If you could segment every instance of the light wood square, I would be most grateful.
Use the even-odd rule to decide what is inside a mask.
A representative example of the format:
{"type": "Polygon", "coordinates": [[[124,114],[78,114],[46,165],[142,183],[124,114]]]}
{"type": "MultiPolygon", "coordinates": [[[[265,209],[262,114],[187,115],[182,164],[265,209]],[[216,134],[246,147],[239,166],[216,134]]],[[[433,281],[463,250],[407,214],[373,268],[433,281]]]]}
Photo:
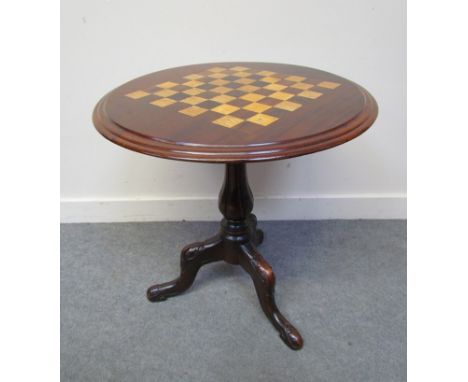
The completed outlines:
{"type": "Polygon", "coordinates": [[[328,81],[325,81],[321,82],[317,85],[323,88],[334,89],[340,86],[341,84],[333,82],[328,81]]]}
{"type": "Polygon", "coordinates": [[[262,81],[270,83],[275,83],[279,81],[280,81],[280,79],[275,77],[264,77],[259,80],[262,81]]]}
{"type": "Polygon", "coordinates": [[[240,87],[237,89],[246,92],[253,92],[261,88],[253,85],[245,85],[240,87]]]}
{"type": "Polygon", "coordinates": [[[252,74],[249,72],[237,72],[232,74],[234,75],[232,76],[241,77],[248,77],[252,74]]]}
{"type": "Polygon", "coordinates": [[[269,84],[269,85],[262,87],[265,89],[275,91],[279,91],[283,90],[287,88],[288,87],[283,85],[277,84],[269,84]]]}
{"type": "Polygon", "coordinates": [[[307,78],[299,76],[296,76],[292,75],[294,76],[289,76],[284,79],[295,82],[300,82],[305,80],[307,78]]]}
{"type": "Polygon", "coordinates": [[[307,90],[298,94],[298,96],[305,97],[305,98],[314,99],[318,98],[323,95],[321,94],[323,93],[312,91],[307,90]]]}
{"type": "Polygon", "coordinates": [[[192,106],[182,110],[179,110],[179,112],[189,116],[194,117],[199,115],[202,114],[208,110],[197,106],[192,106]]]}
{"type": "Polygon", "coordinates": [[[293,94],[292,94],[284,92],[279,91],[274,93],[268,96],[271,98],[273,98],[281,100],[287,100],[295,95],[293,94]]]}
{"type": "Polygon", "coordinates": [[[267,126],[274,122],[278,120],[278,118],[264,114],[257,114],[247,119],[247,121],[264,126],[267,126]]]}
{"type": "Polygon", "coordinates": [[[291,88],[292,88],[303,90],[307,90],[313,87],[314,87],[314,85],[302,82],[299,82],[292,85],[291,84],[291,88]]]}
{"type": "Polygon", "coordinates": [[[206,92],[202,89],[196,88],[193,88],[183,91],[183,93],[194,96],[206,92]]]}
{"type": "Polygon", "coordinates": [[[216,96],[211,99],[213,101],[221,103],[227,103],[235,99],[236,98],[225,94],[223,94],[221,95],[216,96]]]}
{"type": "Polygon", "coordinates": [[[203,75],[195,74],[190,74],[192,75],[188,75],[183,78],[190,80],[195,80],[200,79],[204,77],[203,75]]]}
{"type": "Polygon", "coordinates": [[[201,97],[193,96],[186,98],[181,101],[181,102],[186,103],[192,105],[196,105],[202,102],[206,101],[206,99],[201,97]]]}
{"type": "Polygon", "coordinates": [[[210,110],[222,114],[230,114],[240,109],[239,108],[239,107],[227,104],[222,104],[210,110]]]}
{"type": "Polygon", "coordinates": [[[140,91],[137,91],[126,94],[126,98],[127,97],[134,99],[139,99],[147,96],[151,94],[149,93],[144,91],[138,90],[140,91]]]}
{"type": "Polygon", "coordinates": [[[219,79],[226,77],[227,77],[227,74],[221,73],[216,73],[208,75],[208,77],[212,78],[219,79]]]}
{"type": "Polygon", "coordinates": [[[287,101],[283,101],[273,106],[276,108],[278,108],[284,110],[290,111],[294,111],[300,108],[302,105],[298,103],[287,101]]]}
{"type": "Polygon", "coordinates": [[[177,83],[169,81],[162,83],[157,85],[157,87],[164,88],[170,88],[178,85],[177,83]]]}
{"type": "Polygon", "coordinates": [[[244,100],[246,100],[252,102],[256,102],[266,97],[264,96],[259,94],[253,93],[247,93],[249,94],[242,95],[240,98],[244,100]]]}
{"type": "Polygon", "coordinates": [[[191,87],[196,87],[204,84],[204,82],[195,80],[193,80],[183,83],[183,85],[191,87]]]}
{"type": "Polygon", "coordinates": [[[226,71],[226,68],[219,67],[215,67],[207,70],[214,73],[217,73],[221,72],[226,71]]]}
{"type": "Polygon", "coordinates": [[[271,108],[271,106],[260,103],[256,103],[254,102],[243,107],[243,109],[258,113],[262,113],[262,112],[271,108]]]}
{"type": "Polygon", "coordinates": [[[228,83],[229,83],[229,81],[220,79],[218,79],[208,82],[213,85],[220,86],[224,85],[228,83]]]}
{"type": "Polygon", "coordinates": [[[213,121],[213,123],[220,125],[224,127],[230,128],[234,127],[239,124],[245,121],[243,119],[232,116],[224,116],[220,118],[213,121]]]}
{"type": "Polygon", "coordinates": [[[150,102],[150,104],[160,107],[165,107],[173,104],[177,102],[176,101],[168,98],[164,98],[160,99],[150,102]]]}
{"type": "Polygon", "coordinates": [[[177,93],[176,91],[168,89],[164,89],[159,91],[154,93],[154,94],[159,96],[162,97],[168,97],[177,93]]]}
{"type": "Polygon", "coordinates": [[[210,90],[212,92],[213,92],[217,93],[222,94],[226,93],[232,90],[233,89],[225,87],[219,86],[221,87],[217,87],[210,90]]]}
{"type": "Polygon", "coordinates": [[[243,84],[245,85],[250,84],[256,81],[255,79],[247,78],[241,78],[236,80],[233,82],[243,84]]]}

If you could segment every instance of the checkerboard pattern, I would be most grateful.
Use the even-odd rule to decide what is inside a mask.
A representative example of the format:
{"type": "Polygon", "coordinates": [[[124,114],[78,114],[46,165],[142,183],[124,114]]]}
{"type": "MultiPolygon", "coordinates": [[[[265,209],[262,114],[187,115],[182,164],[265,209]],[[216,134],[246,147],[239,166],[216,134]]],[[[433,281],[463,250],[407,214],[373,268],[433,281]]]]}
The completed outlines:
{"type": "Polygon", "coordinates": [[[124,96],[136,100],[143,100],[156,107],[163,108],[171,107],[180,113],[188,117],[193,118],[208,112],[213,116],[212,124],[227,128],[232,128],[246,125],[250,123],[256,125],[267,126],[276,122],[286,113],[294,112],[303,106],[304,102],[312,102],[325,94],[319,90],[324,89],[333,90],[340,86],[339,83],[327,81],[315,83],[304,77],[293,75],[287,75],[265,70],[257,71],[241,66],[235,66],[230,68],[214,67],[202,72],[185,76],[177,82],[169,81],[157,84],[149,89],[132,91],[124,96]]]}

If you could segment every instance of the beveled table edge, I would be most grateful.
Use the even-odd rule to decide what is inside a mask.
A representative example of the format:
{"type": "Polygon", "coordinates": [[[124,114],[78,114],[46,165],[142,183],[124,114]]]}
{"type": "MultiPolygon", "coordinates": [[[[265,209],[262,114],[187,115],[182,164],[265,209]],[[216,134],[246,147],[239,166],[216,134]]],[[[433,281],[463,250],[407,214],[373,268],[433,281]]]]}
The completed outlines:
{"type": "Polygon", "coordinates": [[[360,135],[368,129],[376,119],[378,114],[378,106],[372,95],[359,85],[354,84],[362,93],[364,100],[364,106],[361,112],[348,121],[330,130],[312,135],[278,143],[237,147],[227,146],[196,146],[182,145],[156,140],[151,140],[127,129],[114,121],[105,113],[105,105],[108,97],[112,91],[105,95],[97,104],[93,112],[93,123],[100,134],[110,141],[127,149],[148,155],[168,159],[196,162],[215,163],[236,163],[270,161],[297,157],[328,149],[345,143],[360,135]]]}

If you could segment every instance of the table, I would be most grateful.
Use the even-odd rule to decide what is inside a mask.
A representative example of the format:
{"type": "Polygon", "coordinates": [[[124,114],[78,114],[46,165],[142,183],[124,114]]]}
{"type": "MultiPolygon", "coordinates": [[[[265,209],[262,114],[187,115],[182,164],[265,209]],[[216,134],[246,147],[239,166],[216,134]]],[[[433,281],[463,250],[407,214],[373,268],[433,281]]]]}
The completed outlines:
{"type": "Polygon", "coordinates": [[[147,291],[147,298],[152,302],[162,301],[186,291],[192,284],[200,267],[206,264],[222,260],[242,267],[252,278],[262,309],[285,343],[292,349],[300,349],[304,343],[299,332],[279,311],[274,298],[275,277],[272,268],[257,250],[264,237],[253,213],[253,198],[246,172],[246,163],[291,158],[331,148],[355,138],[369,128],[376,119],[378,110],[375,100],[365,89],[346,79],[323,71],[294,65],[246,62],[224,62],[184,66],[155,72],[130,81],[105,95],[96,105],[93,115],[94,125],[103,136],[114,143],[134,151],[166,159],[225,164],[225,178],[219,197],[219,208],[223,216],[218,233],[207,240],[187,245],[181,251],[180,263],[181,269],[180,276],[175,280],[151,286],[147,291]]]}

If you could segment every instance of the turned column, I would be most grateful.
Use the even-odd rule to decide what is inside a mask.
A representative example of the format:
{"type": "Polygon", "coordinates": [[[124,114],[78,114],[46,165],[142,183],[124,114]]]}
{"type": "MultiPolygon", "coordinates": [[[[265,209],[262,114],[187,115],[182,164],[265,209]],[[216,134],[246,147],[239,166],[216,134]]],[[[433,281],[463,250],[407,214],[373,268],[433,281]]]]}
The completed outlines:
{"type": "Polygon", "coordinates": [[[221,222],[221,234],[225,241],[225,247],[224,260],[232,264],[239,264],[239,245],[244,243],[251,242],[258,245],[263,241],[263,232],[256,229],[257,221],[255,215],[251,214],[253,207],[253,196],[249,186],[246,168],[246,164],[242,163],[234,164],[226,164],[224,181],[219,196],[219,209],[224,217],[221,222]]]}
{"type": "Polygon", "coordinates": [[[219,209],[226,220],[228,224],[238,224],[247,220],[253,208],[253,196],[250,188],[248,182],[246,167],[245,163],[240,163],[238,164],[226,164],[225,169],[225,175],[224,182],[219,195],[219,209]]]}

